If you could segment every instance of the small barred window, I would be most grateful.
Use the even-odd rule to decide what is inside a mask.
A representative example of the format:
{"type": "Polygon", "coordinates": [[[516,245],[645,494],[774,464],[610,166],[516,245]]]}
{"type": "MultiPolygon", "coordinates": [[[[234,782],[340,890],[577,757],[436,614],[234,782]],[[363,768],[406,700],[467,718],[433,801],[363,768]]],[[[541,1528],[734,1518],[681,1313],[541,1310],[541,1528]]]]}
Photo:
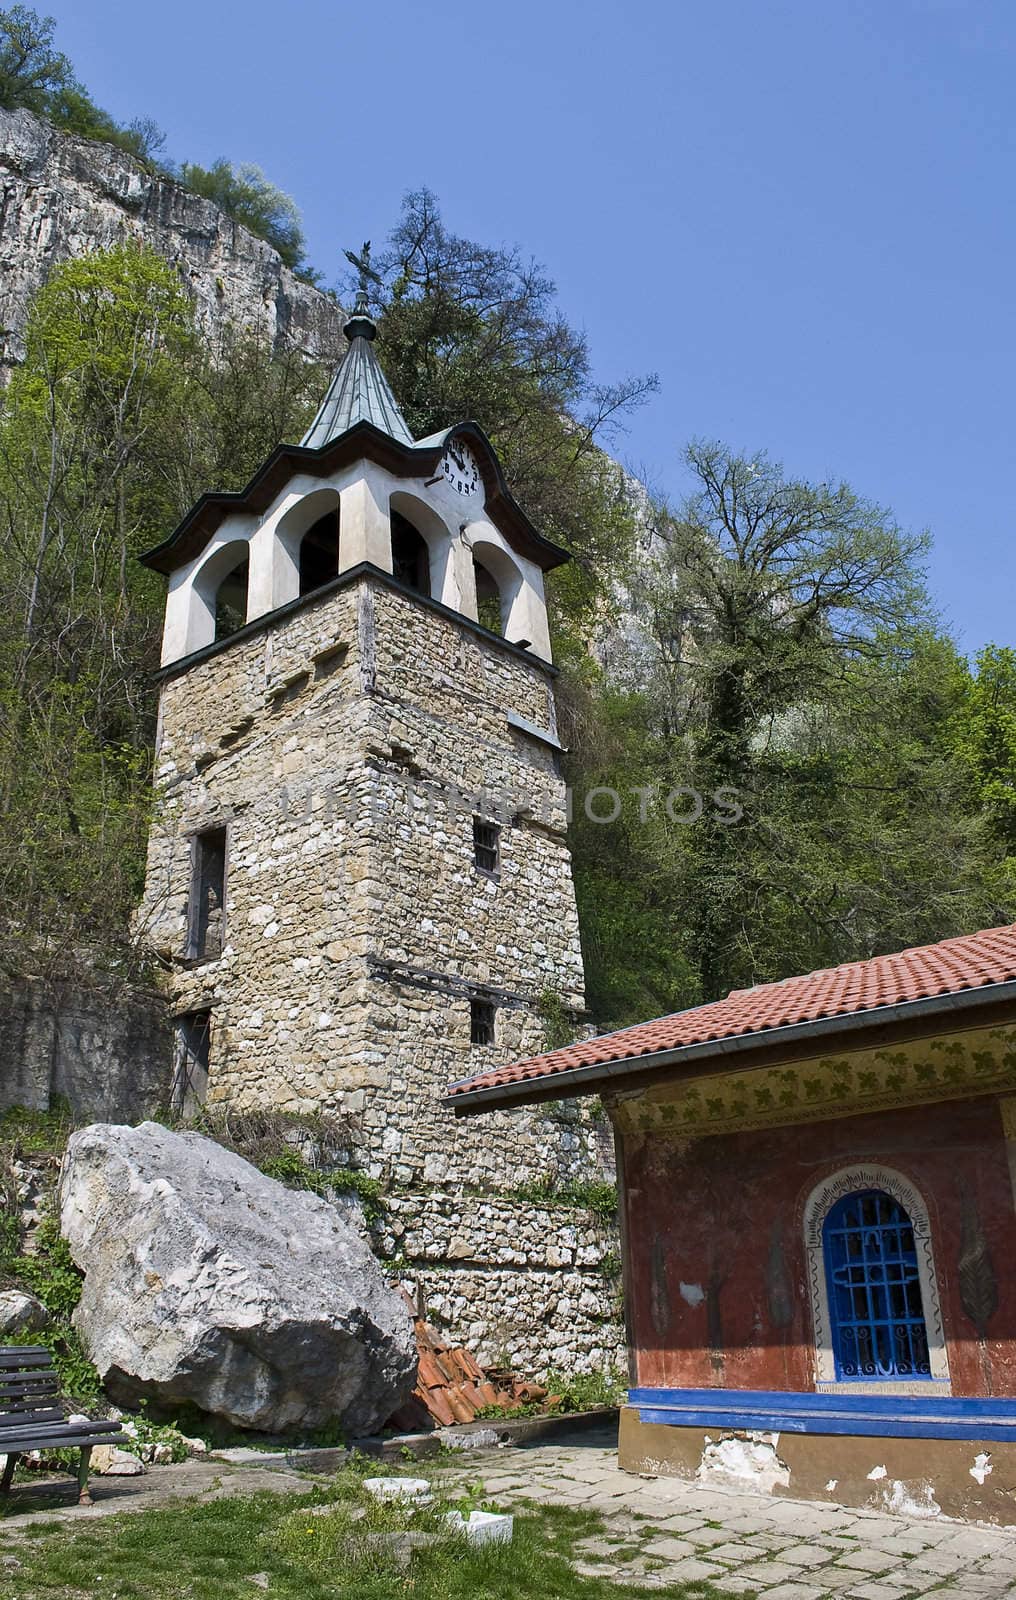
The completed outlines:
{"type": "Polygon", "coordinates": [[[493,874],[497,872],[499,867],[499,827],[479,817],[473,819],[474,865],[485,872],[493,874]]]}
{"type": "Polygon", "coordinates": [[[485,1046],[493,1045],[495,1041],[495,1006],[490,1002],[473,998],[470,1004],[470,1036],[471,1044],[485,1046]]]}

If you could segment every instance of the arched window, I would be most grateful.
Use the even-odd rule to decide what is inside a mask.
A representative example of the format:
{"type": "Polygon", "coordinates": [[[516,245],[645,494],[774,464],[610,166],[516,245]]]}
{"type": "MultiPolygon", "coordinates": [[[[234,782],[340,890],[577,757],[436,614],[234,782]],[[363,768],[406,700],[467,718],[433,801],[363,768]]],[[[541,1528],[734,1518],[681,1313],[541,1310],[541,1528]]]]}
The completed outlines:
{"type": "Polygon", "coordinates": [[[430,552],[426,541],[409,520],[399,511],[392,506],[390,513],[393,574],[396,579],[417,592],[427,596],[431,594],[430,581],[430,552]]]}
{"type": "Polygon", "coordinates": [[[336,504],[313,522],[301,539],[298,552],[299,570],[299,592],[302,596],[330,582],[337,577],[339,568],[339,508],[336,504]]]}
{"type": "Polygon", "coordinates": [[[503,636],[504,626],[502,598],[500,588],[496,578],[486,565],[474,556],[474,574],[476,586],[477,610],[477,618],[481,625],[491,631],[503,636]]]}
{"type": "Polygon", "coordinates": [[[900,1203],[884,1191],[871,1190],[846,1196],[829,1211],[822,1229],[836,1374],[839,1381],[930,1378],[931,1370],[916,1243],[910,1217],[900,1203]]]}
{"type": "Polygon", "coordinates": [[[804,1240],[815,1340],[817,1385],[821,1391],[859,1385],[874,1393],[918,1393],[929,1380],[948,1386],[949,1365],[927,1205],[910,1178],[890,1167],[865,1163],[830,1174],[811,1191],[804,1206],[804,1240]]]}
{"type": "Polygon", "coordinates": [[[249,557],[245,554],[222,579],[215,594],[215,642],[228,638],[245,625],[247,612],[249,575],[249,557]]]}

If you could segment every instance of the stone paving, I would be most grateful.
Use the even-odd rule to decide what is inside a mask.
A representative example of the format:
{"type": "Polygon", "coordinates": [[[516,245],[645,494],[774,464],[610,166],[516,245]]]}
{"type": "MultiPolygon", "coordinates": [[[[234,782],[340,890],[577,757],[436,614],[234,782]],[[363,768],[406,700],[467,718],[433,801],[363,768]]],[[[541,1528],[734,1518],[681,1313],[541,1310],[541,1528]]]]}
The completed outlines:
{"type": "Polygon", "coordinates": [[[483,1479],[488,1496],[504,1504],[529,1499],[593,1510],[605,1518],[605,1532],[576,1547],[578,1570],[611,1578],[634,1595],[677,1581],[710,1580],[723,1595],[764,1596],[766,1600],[981,1600],[1016,1597],[1016,1528],[1002,1529],[941,1519],[925,1520],[717,1488],[670,1478],[642,1479],[618,1470],[614,1446],[599,1440],[585,1444],[536,1445],[476,1459],[471,1477],[483,1479]]]}
{"type": "MultiPolygon", "coordinates": [[[[487,1497],[506,1507],[527,1500],[591,1510],[604,1518],[604,1531],[575,1546],[577,1570],[608,1579],[633,1597],[675,1582],[709,1581],[719,1596],[757,1596],[773,1600],[1016,1600],[1016,1531],[939,1519],[925,1520],[714,1487],[672,1478],[641,1478],[620,1471],[616,1464],[616,1435],[602,1434],[461,1457],[436,1468],[432,1460],[413,1468],[448,1483],[482,1481],[487,1497]]],[[[309,1476],[297,1470],[299,1455],[268,1457],[247,1451],[240,1460],[210,1459],[154,1469],[144,1477],[93,1479],[94,1507],[66,1504],[74,1492],[70,1479],[15,1491],[12,1513],[0,1523],[0,1557],[37,1524],[42,1501],[45,1518],[76,1523],[127,1511],[142,1511],[191,1497],[214,1498],[269,1489],[283,1494],[306,1491],[309,1476]],[[27,1492],[38,1509],[19,1513],[18,1499],[27,1492]]]]}

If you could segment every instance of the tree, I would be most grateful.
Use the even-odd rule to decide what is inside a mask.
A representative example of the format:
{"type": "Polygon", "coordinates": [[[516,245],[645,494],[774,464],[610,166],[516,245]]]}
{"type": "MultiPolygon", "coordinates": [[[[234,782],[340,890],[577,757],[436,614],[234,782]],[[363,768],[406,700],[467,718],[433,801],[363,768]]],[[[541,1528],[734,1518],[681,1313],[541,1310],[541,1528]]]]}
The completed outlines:
{"type": "Polygon", "coordinates": [[[603,453],[624,420],[656,387],[655,377],[629,378],[608,386],[593,381],[586,338],[570,326],[556,305],[554,284],[539,265],[512,247],[490,247],[456,236],[445,227],[434,195],[424,188],[406,195],[400,218],[377,262],[380,308],[379,354],[417,438],[469,417],[479,422],[493,439],[517,498],[543,533],[564,545],[575,557],[573,569],[555,577],[551,596],[559,624],[581,631],[592,605],[604,599],[607,566],[632,543],[635,518],[630,488],[618,466],[603,453]]]}
{"type": "Polygon", "coordinates": [[[966,677],[964,698],[955,715],[950,730],[950,741],[968,781],[973,802],[983,813],[992,837],[1001,854],[1000,870],[1009,896],[1016,892],[1016,649],[989,645],[976,657],[976,675],[966,677]]]}
{"type": "Polygon", "coordinates": [[[299,211],[293,199],[268,180],[260,168],[252,164],[236,165],[220,157],[208,170],[194,163],[184,163],[179,170],[182,181],[197,193],[212,201],[277,250],[285,264],[292,268],[298,268],[303,260],[304,242],[299,211]]]}
{"type": "Polygon", "coordinates": [[[46,112],[53,94],[74,86],[73,71],[68,58],[53,48],[55,21],[52,17],[41,18],[31,8],[18,4],[0,12],[0,106],[6,109],[26,108],[36,112],[46,112]]]}
{"type": "MultiPolygon", "coordinates": [[[[672,948],[670,964],[652,960],[683,1004],[692,974],[697,998],[712,999],[736,987],[961,931],[995,915],[1000,905],[988,882],[989,844],[949,745],[948,731],[962,696],[962,666],[951,643],[936,634],[920,571],[926,539],[901,530],[889,513],[840,486],[791,480],[763,455],[743,458],[715,444],[694,444],[686,454],[696,488],[678,517],[661,517],[655,553],[631,579],[639,620],[627,734],[605,763],[601,751],[573,758],[577,789],[593,781],[650,790],[658,797],[643,818],[630,797],[617,826],[619,872],[633,901],[656,915],[657,939],[646,924],[643,943],[672,948]],[[663,797],[674,791],[686,797],[668,817],[663,797]]],[[[584,864],[591,851],[601,877],[610,875],[609,830],[579,815],[576,842],[583,916],[595,926],[602,918],[584,888],[584,864]]],[[[615,1007],[629,955],[619,941],[597,959],[607,970],[611,1022],[633,1020],[615,1007]]]]}
{"type": "Polygon", "coordinates": [[[195,336],[191,307],[172,268],[148,251],[129,245],[58,266],[31,307],[25,364],[14,374],[0,416],[0,494],[5,522],[0,553],[0,892],[5,910],[0,930],[0,964],[69,967],[83,951],[126,972],[135,958],[127,924],[142,883],[154,718],[150,671],[156,664],[164,598],[162,583],[138,564],[137,555],[162,539],[203,488],[240,486],[283,434],[300,430],[320,387],[313,370],[293,358],[277,359],[259,331],[225,336],[214,361],[195,336]]]}

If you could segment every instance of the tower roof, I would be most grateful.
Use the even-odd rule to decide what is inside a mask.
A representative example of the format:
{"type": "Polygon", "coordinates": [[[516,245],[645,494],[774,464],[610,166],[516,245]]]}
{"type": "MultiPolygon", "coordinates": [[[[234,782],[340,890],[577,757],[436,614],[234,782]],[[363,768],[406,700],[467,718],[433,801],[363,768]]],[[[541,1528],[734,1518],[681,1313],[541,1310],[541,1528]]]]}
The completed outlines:
{"type": "Polygon", "coordinates": [[[362,288],[357,296],[352,316],[343,328],[350,345],[334,375],[315,418],[301,442],[302,447],[321,449],[359,423],[366,421],[402,444],[413,445],[413,437],[373,350],[377,329],[368,312],[366,293],[362,288]]]}

